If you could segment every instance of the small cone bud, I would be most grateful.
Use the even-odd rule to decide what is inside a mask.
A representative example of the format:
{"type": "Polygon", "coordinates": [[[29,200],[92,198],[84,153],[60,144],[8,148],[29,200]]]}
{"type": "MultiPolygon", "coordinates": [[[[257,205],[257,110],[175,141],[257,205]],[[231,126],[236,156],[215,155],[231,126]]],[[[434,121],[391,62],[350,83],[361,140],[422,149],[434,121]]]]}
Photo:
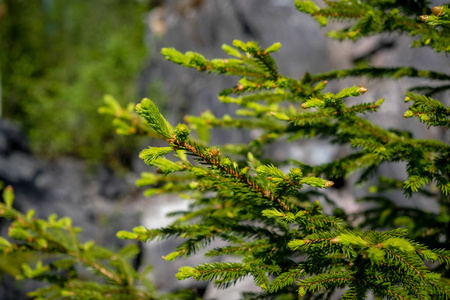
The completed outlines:
{"type": "Polygon", "coordinates": [[[420,16],[420,19],[421,21],[426,23],[428,20],[428,16],[427,15],[424,15],[420,16]]]}
{"type": "Polygon", "coordinates": [[[332,181],[326,181],[325,183],[325,187],[327,187],[328,188],[333,186],[334,184],[334,182],[332,181]]]}
{"type": "Polygon", "coordinates": [[[442,7],[438,6],[436,6],[432,8],[432,13],[434,16],[441,17],[439,16],[443,15],[443,11],[442,7]]]}
{"type": "Polygon", "coordinates": [[[363,94],[367,92],[368,91],[365,87],[361,86],[360,86],[358,90],[358,92],[363,94]]]}
{"type": "Polygon", "coordinates": [[[404,119],[405,118],[409,118],[414,116],[414,113],[412,111],[408,110],[403,114],[404,119]]]}

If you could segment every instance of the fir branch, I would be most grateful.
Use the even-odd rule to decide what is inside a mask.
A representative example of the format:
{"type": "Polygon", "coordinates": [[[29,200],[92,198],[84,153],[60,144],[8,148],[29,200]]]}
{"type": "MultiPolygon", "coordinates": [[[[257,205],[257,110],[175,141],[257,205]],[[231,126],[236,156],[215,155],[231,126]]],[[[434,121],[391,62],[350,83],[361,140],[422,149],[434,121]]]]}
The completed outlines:
{"type": "Polygon", "coordinates": [[[425,78],[429,79],[446,81],[450,80],[450,75],[443,73],[432,71],[421,70],[411,67],[380,68],[372,67],[365,68],[359,68],[343,70],[331,71],[331,72],[314,75],[312,75],[307,79],[313,82],[317,82],[326,80],[341,79],[349,77],[360,77],[365,76],[369,78],[377,78],[390,77],[396,79],[405,77],[416,78],[425,78]]]}
{"type": "Polygon", "coordinates": [[[269,191],[263,188],[257,184],[252,178],[245,174],[242,174],[237,170],[231,166],[226,166],[221,163],[220,158],[216,155],[210,155],[201,150],[196,146],[191,144],[186,141],[181,142],[173,139],[168,141],[179,148],[184,149],[192,153],[203,160],[203,161],[216,167],[222,172],[230,175],[259,193],[263,197],[268,199],[273,202],[278,203],[284,210],[288,211],[289,209],[287,205],[280,199],[275,198],[269,191]]]}
{"type": "Polygon", "coordinates": [[[280,274],[270,285],[268,291],[270,293],[275,293],[280,290],[287,286],[292,285],[294,282],[298,277],[302,276],[305,271],[303,268],[296,268],[292,269],[287,272],[280,274]]]}

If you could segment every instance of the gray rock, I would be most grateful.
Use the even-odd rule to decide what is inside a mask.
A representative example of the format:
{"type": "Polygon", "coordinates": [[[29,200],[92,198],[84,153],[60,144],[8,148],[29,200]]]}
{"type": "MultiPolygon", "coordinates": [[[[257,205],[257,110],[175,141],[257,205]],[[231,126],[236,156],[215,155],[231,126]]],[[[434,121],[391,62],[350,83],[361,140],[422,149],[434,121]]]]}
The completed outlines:
{"type": "Polygon", "coordinates": [[[24,135],[17,126],[5,120],[0,120],[0,154],[4,155],[8,155],[12,151],[16,152],[17,151],[29,153],[30,151],[27,141],[24,135]]]}
{"type": "MultiPolygon", "coordinates": [[[[113,250],[123,247],[126,243],[116,237],[117,230],[130,229],[140,224],[139,218],[140,212],[139,207],[127,205],[133,202],[136,195],[136,189],[128,177],[121,177],[101,167],[97,173],[90,172],[83,161],[67,158],[62,158],[50,162],[38,159],[28,152],[26,146],[26,140],[20,141],[24,137],[17,128],[10,126],[3,126],[0,122],[0,137],[4,138],[5,151],[0,151],[0,181],[13,187],[16,195],[13,207],[23,212],[34,209],[36,213],[36,217],[45,218],[52,214],[56,214],[60,217],[67,216],[73,220],[73,225],[83,228],[80,238],[83,242],[93,240],[100,245],[113,250]]],[[[26,299],[26,292],[37,288],[39,284],[29,281],[12,283],[12,278],[3,275],[0,284],[0,299],[26,299]]],[[[3,236],[7,236],[7,230],[8,222],[2,219],[0,223],[0,231],[3,236]]]]}

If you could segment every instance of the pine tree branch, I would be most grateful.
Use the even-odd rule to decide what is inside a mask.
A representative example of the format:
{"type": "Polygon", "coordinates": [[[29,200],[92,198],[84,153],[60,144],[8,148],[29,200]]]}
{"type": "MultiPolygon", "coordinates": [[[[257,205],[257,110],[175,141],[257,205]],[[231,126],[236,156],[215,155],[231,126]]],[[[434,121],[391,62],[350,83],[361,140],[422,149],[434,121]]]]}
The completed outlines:
{"type": "Polygon", "coordinates": [[[270,191],[265,189],[257,184],[252,178],[247,175],[239,173],[238,171],[231,167],[227,167],[222,164],[218,158],[210,155],[207,155],[186,141],[180,141],[176,139],[168,139],[168,142],[182,149],[185,149],[200,158],[207,163],[212,165],[218,168],[222,172],[230,175],[259,193],[264,198],[268,199],[273,202],[278,203],[284,210],[289,211],[289,207],[280,199],[275,197],[270,191]]]}
{"type": "Polygon", "coordinates": [[[357,77],[366,76],[370,78],[377,78],[390,77],[398,79],[403,77],[418,78],[423,78],[446,81],[450,80],[450,75],[443,73],[433,71],[429,71],[421,70],[411,67],[382,68],[370,67],[365,68],[361,68],[342,70],[333,71],[316,75],[312,75],[307,79],[311,82],[318,82],[326,80],[340,79],[350,77],[357,77]]]}

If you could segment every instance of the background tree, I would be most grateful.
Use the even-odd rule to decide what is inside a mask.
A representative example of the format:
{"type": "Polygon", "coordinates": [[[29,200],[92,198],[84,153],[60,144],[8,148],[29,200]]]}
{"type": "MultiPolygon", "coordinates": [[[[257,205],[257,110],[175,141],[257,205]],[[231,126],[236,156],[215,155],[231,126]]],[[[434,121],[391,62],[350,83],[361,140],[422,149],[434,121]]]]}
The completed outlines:
{"type": "Polygon", "coordinates": [[[113,134],[110,126],[98,117],[97,110],[105,94],[114,95],[122,103],[137,96],[136,79],[148,50],[144,44],[144,14],[149,8],[148,2],[130,1],[25,1],[3,0],[0,3],[0,64],[2,76],[3,99],[3,117],[17,122],[30,138],[31,148],[41,156],[52,157],[65,154],[79,157],[92,161],[105,161],[114,166],[127,165],[134,148],[130,139],[125,140],[113,134]]]}

